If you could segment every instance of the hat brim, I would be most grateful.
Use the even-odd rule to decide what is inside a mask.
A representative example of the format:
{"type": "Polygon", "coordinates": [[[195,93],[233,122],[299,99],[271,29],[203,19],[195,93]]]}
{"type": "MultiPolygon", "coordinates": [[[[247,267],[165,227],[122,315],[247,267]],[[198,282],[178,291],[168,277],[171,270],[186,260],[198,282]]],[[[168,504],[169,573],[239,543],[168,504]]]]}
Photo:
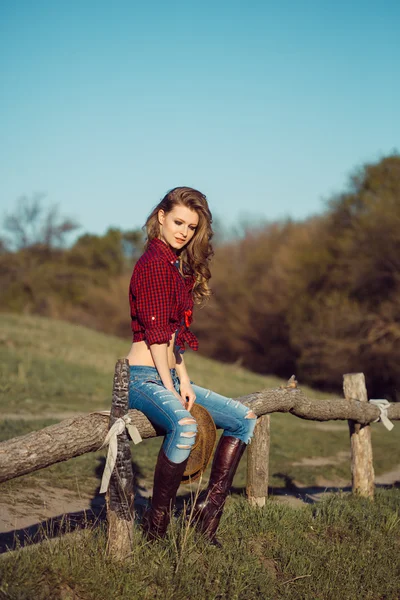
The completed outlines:
{"type": "Polygon", "coordinates": [[[211,459],[216,440],[217,434],[215,424],[209,412],[202,406],[195,403],[192,408],[191,413],[197,424],[197,432],[196,441],[191,450],[184,474],[180,483],[190,483],[199,479],[207,467],[211,459]]]}

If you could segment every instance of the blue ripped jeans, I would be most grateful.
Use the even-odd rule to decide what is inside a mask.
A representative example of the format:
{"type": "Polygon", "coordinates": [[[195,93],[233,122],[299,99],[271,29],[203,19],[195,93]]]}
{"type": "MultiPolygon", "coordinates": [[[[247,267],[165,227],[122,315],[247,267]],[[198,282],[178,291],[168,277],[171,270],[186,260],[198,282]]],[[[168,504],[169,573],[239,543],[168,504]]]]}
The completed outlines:
{"type": "MultiPolygon", "coordinates": [[[[158,428],[165,432],[163,448],[166,455],[173,463],[181,463],[189,456],[191,448],[195,442],[197,425],[191,414],[186,410],[175,396],[165,388],[156,368],[144,366],[130,366],[129,403],[129,408],[140,410],[158,428]]],[[[196,402],[206,408],[211,415],[217,428],[223,428],[223,436],[233,436],[247,444],[251,440],[256,422],[256,418],[249,418],[250,409],[238,402],[193,384],[191,384],[196,395],[196,402]]],[[[180,383],[176,371],[172,369],[171,374],[175,390],[179,392],[180,383]]]]}

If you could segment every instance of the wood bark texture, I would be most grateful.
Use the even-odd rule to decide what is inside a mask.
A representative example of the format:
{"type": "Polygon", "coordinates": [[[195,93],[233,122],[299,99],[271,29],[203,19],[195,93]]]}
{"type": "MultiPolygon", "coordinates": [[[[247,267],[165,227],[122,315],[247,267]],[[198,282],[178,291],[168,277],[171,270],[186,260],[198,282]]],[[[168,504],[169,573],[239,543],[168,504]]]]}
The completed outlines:
{"type": "MultiPolygon", "coordinates": [[[[122,560],[128,556],[132,550],[134,515],[134,495],[131,453],[128,435],[126,429],[117,437],[117,454],[115,466],[110,479],[109,487],[106,493],[106,498],[108,529],[108,535],[107,552],[113,559],[122,560]]],[[[109,422],[109,429],[117,419],[125,416],[128,411],[129,385],[129,364],[127,359],[119,359],[115,366],[112,403],[109,422]]]]}
{"type": "MultiPolygon", "coordinates": [[[[87,415],[70,418],[41,430],[0,443],[0,482],[17,477],[89,452],[97,451],[105,439],[108,429],[109,415],[95,412],[87,415]]],[[[309,398],[299,389],[276,388],[259,391],[236,399],[247,406],[259,416],[276,412],[289,413],[303,419],[319,421],[340,420],[353,420],[365,426],[381,416],[378,407],[356,400],[347,400],[343,398],[318,400],[309,398]]],[[[148,419],[138,411],[129,409],[128,413],[143,439],[158,435],[148,419]]],[[[400,403],[392,403],[388,408],[388,419],[393,420],[400,420],[400,403]]]]}
{"type": "Polygon", "coordinates": [[[246,491],[248,500],[252,506],[264,506],[268,495],[269,465],[270,433],[270,415],[264,415],[258,418],[253,437],[247,449],[247,482],[246,491]]]}
{"type": "MultiPolygon", "coordinates": [[[[373,459],[371,435],[371,427],[368,425],[362,425],[351,419],[348,422],[349,426],[351,449],[352,492],[362,496],[373,498],[374,494],[374,476],[373,459]]],[[[368,403],[367,391],[365,383],[364,373],[344,374],[343,388],[346,400],[351,401],[357,400],[361,403],[368,403]]]]}

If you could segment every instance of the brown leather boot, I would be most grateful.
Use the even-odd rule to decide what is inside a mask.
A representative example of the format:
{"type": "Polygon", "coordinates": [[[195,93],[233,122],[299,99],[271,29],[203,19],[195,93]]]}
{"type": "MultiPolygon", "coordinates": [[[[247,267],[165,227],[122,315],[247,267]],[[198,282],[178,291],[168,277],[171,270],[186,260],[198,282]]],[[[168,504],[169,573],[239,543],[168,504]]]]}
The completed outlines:
{"type": "Polygon", "coordinates": [[[168,459],[164,452],[163,448],[161,448],[158,457],[154,475],[154,483],[151,507],[145,513],[142,520],[142,527],[147,537],[152,540],[164,537],[170,520],[171,513],[175,504],[176,494],[184,472],[186,467],[187,459],[180,463],[174,463],[168,459]]]}
{"type": "Polygon", "coordinates": [[[247,445],[237,438],[230,436],[221,436],[216,450],[214,455],[208,488],[200,494],[195,504],[193,515],[194,524],[199,531],[204,534],[212,544],[220,547],[221,545],[215,535],[219,524],[225,502],[240,460],[247,445]]]}

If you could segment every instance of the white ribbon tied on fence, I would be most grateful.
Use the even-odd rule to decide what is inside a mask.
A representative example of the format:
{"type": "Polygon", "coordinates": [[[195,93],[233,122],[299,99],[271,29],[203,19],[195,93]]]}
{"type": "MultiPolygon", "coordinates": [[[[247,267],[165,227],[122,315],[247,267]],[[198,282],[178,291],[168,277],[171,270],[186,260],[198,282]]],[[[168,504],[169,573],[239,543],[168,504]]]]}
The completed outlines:
{"type": "Polygon", "coordinates": [[[391,404],[385,399],[371,399],[368,401],[378,407],[380,411],[380,415],[374,422],[381,421],[388,431],[392,430],[394,426],[392,422],[389,419],[387,415],[387,409],[391,404]]]}
{"type": "Polygon", "coordinates": [[[143,440],[136,426],[133,425],[131,419],[127,414],[122,417],[117,419],[109,430],[105,439],[102,445],[99,449],[101,449],[108,445],[109,446],[107,456],[106,463],[102,478],[100,493],[104,493],[108,490],[109,483],[115,464],[117,456],[117,438],[126,428],[134,444],[138,444],[143,440]]]}

